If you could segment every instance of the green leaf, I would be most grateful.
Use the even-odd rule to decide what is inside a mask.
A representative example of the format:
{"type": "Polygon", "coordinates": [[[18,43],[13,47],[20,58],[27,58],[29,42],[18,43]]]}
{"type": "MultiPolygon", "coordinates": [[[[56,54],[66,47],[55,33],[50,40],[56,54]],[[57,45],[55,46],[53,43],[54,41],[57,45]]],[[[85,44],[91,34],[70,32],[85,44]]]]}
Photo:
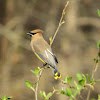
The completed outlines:
{"type": "Polygon", "coordinates": [[[31,88],[32,86],[32,85],[29,81],[25,81],[25,83],[27,86],[27,87],[31,88]]]}
{"type": "Polygon", "coordinates": [[[79,86],[76,82],[75,80],[74,83],[77,89],[79,89],[79,86]]]}
{"type": "Polygon", "coordinates": [[[66,22],[63,20],[62,23],[63,24],[66,22]]]}
{"type": "Polygon", "coordinates": [[[75,80],[74,83],[77,89],[74,91],[73,96],[76,97],[78,93],[79,93],[82,88],[82,86],[77,84],[75,80]]]}
{"type": "Polygon", "coordinates": [[[83,80],[80,80],[79,83],[81,86],[84,86],[86,82],[85,82],[84,78],[83,80]]]}
{"type": "Polygon", "coordinates": [[[2,100],[1,97],[0,100],[2,100]]]}
{"type": "Polygon", "coordinates": [[[66,83],[70,84],[72,79],[72,77],[70,77],[66,76],[64,80],[66,83]]]}
{"type": "Polygon", "coordinates": [[[44,98],[45,98],[41,90],[40,92],[41,96],[44,98]]]}
{"type": "Polygon", "coordinates": [[[35,71],[31,70],[30,70],[34,75],[35,73],[35,71]]]}
{"type": "Polygon", "coordinates": [[[36,85],[36,84],[35,82],[33,85],[33,89],[36,85]]]}
{"type": "Polygon", "coordinates": [[[39,71],[38,67],[36,70],[35,68],[35,72],[37,76],[39,72],[39,71]]]}
{"type": "Polygon", "coordinates": [[[100,94],[98,94],[98,100],[100,100],[100,94]]]}
{"type": "Polygon", "coordinates": [[[74,91],[73,95],[75,98],[80,91],[80,89],[78,89],[74,91]]]}
{"type": "Polygon", "coordinates": [[[68,77],[67,82],[69,85],[71,83],[72,79],[72,77],[68,77]]]}
{"type": "Polygon", "coordinates": [[[91,79],[91,83],[95,83],[95,80],[93,79],[91,79]]]}
{"type": "Polygon", "coordinates": [[[91,82],[91,78],[90,78],[89,74],[86,74],[88,81],[91,82]]]}
{"type": "Polygon", "coordinates": [[[41,90],[40,93],[43,98],[43,94],[41,90]]]}
{"type": "Polygon", "coordinates": [[[76,76],[78,80],[78,81],[82,80],[83,77],[82,76],[79,72],[77,75],[76,73],[76,76]]]}
{"type": "Polygon", "coordinates": [[[100,10],[98,8],[97,11],[99,18],[100,16],[100,10]]]}
{"type": "Polygon", "coordinates": [[[52,40],[52,37],[49,38],[50,44],[52,40]]]}
{"type": "Polygon", "coordinates": [[[89,100],[97,100],[93,98],[91,99],[89,100]]]}
{"type": "Polygon", "coordinates": [[[46,94],[44,90],[43,93],[43,94],[46,99],[46,94]]]}
{"type": "Polygon", "coordinates": [[[2,100],[6,100],[7,98],[7,96],[5,94],[2,99],[2,100]]]}
{"type": "Polygon", "coordinates": [[[71,96],[72,94],[72,92],[70,88],[67,88],[66,90],[68,95],[71,96]]]}
{"type": "Polygon", "coordinates": [[[79,74],[76,74],[78,81],[78,83],[82,86],[86,84],[86,78],[84,74],[82,74],[82,75],[78,73],[79,74]]]}
{"type": "Polygon", "coordinates": [[[63,94],[67,93],[63,90],[59,93],[63,94]]]}
{"type": "Polygon", "coordinates": [[[82,74],[82,80],[79,81],[79,84],[82,86],[86,84],[86,78],[84,74],[82,74]]]}
{"type": "Polygon", "coordinates": [[[87,78],[90,83],[95,82],[95,80],[90,78],[91,77],[87,74],[86,73],[87,78]]]}
{"type": "Polygon", "coordinates": [[[68,93],[66,93],[63,89],[60,93],[64,95],[69,96],[68,93]]]}
{"type": "Polygon", "coordinates": [[[44,98],[46,98],[46,94],[44,90],[43,93],[41,90],[40,92],[41,96],[44,98]]]}
{"type": "Polygon", "coordinates": [[[77,89],[81,89],[83,87],[79,85],[78,85],[75,80],[74,83],[77,89]]]}
{"type": "Polygon", "coordinates": [[[39,71],[38,67],[37,69],[34,70],[36,71],[30,70],[33,74],[34,74],[38,76],[39,71]]]}
{"type": "Polygon", "coordinates": [[[97,44],[97,47],[100,48],[100,39],[97,44]]]}
{"type": "Polygon", "coordinates": [[[13,98],[13,96],[9,96],[9,98],[13,98]]]}
{"type": "Polygon", "coordinates": [[[51,94],[53,93],[49,92],[46,97],[46,99],[48,99],[53,95],[51,94]]]}
{"type": "Polygon", "coordinates": [[[65,82],[67,82],[67,80],[68,76],[67,75],[64,79],[65,82]]]}

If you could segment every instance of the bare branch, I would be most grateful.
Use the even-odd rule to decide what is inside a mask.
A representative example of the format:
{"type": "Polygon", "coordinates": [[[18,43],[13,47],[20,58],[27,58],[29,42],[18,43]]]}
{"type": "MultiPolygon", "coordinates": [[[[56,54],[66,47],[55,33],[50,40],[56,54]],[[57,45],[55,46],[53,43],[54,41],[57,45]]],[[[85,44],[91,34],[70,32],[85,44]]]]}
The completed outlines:
{"type": "Polygon", "coordinates": [[[50,41],[50,46],[52,46],[54,40],[59,30],[62,25],[63,24],[64,24],[63,18],[65,14],[65,11],[69,3],[69,2],[68,0],[63,10],[62,15],[60,19],[59,24],[55,33],[51,42],[50,41]]]}
{"type": "Polygon", "coordinates": [[[38,100],[37,96],[38,86],[40,78],[42,74],[43,69],[40,69],[40,71],[37,81],[35,91],[35,96],[36,100],[38,100]]]}
{"type": "MultiPolygon", "coordinates": [[[[95,59],[93,68],[92,69],[92,73],[91,78],[93,79],[96,71],[98,67],[98,65],[99,55],[97,55],[96,59],[95,59]]],[[[87,96],[87,100],[89,100],[91,91],[91,88],[89,88],[88,95],[87,96]]],[[[100,48],[98,52],[99,54],[100,50],[100,48]]]]}

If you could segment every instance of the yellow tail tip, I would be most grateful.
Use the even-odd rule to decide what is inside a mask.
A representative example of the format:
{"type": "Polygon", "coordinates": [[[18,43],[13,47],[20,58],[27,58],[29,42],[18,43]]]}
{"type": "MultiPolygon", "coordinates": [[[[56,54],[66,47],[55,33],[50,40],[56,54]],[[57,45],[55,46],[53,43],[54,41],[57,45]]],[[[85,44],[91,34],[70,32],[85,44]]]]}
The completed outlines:
{"type": "Polygon", "coordinates": [[[61,78],[61,73],[59,77],[57,72],[56,72],[54,77],[56,80],[61,78]]]}

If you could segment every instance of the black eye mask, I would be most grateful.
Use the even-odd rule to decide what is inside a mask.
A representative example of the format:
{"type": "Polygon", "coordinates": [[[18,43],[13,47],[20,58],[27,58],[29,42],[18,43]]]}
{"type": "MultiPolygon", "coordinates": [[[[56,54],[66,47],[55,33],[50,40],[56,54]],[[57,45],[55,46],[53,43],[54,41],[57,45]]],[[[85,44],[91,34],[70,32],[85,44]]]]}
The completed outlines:
{"type": "Polygon", "coordinates": [[[34,33],[28,32],[33,35],[37,34],[38,33],[34,33]]]}
{"type": "Polygon", "coordinates": [[[37,33],[28,32],[27,35],[31,36],[37,34],[37,33]]]}

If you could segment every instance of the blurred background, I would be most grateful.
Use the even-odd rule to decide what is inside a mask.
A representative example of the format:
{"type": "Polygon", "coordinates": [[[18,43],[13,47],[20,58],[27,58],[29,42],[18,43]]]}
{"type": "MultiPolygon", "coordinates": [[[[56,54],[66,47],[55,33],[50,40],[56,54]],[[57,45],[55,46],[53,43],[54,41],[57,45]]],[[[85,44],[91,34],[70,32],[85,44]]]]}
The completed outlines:
{"type": "MultiPolygon", "coordinates": [[[[28,88],[25,84],[25,81],[28,80],[33,84],[36,80],[36,76],[31,73],[30,70],[35,70],[37,67],[42,65],[41,61],[39,61],[33,53],[30,46],[30,37],[26,35],[26,33],[32,30],[36,29],[40,29],[44,30],[44,31],[43,35],[45,39],[49,44],[49,37],[53,36],[57,28],[62,12],[63,9],[67,1],[67,0],[0,0],[0,97],[2,97],[6,94],[8,96],[13,96],[12,100],[35,100],[34,93],[33,91],[28,88]]],[[[66,11],[66,15],[64,16],[65,24],[62,25],[53,43],[52,48],[57,57],[59,62],[58,64],[58,68],[62,76],[62,80],[67,75],[72,76],[75,81],[76,79],[76,73],[91,74],[92,69],[93,65],[93,60],[97,55],[98,50],[97,47],[97,43],[99,39],[100,41],[100,19],[97,14],[97,9],[100,9],[100,0],[69,0],[70,1],[66,11]]],[[[53,86],[60,89],[62,88],[59,85],[59,81],[56,81],[53,77],[52,72],[50,69],[46,69],[43,73],[40,80],[39,85],[38,96],[39,100],[43,100],[41,96],[40,95],[39,90],[44,91],[47,93],[53,90],[53,86]]],[[[91,94],[91,98],[97,98],[97,97],[100,92],[100,83],[95,84],[95,90],[93,90],[91,94]]],[[[52,96],[50,100],[67,100],[67,97],[62,95],[56,95],[56,94],[52,96]]],[[[100,77],[100,64],[95,75],[95,79],[99,79],[100,77]]],[[[86,99],[87,93],[87,89],[82,96],[86,99]]]]}

